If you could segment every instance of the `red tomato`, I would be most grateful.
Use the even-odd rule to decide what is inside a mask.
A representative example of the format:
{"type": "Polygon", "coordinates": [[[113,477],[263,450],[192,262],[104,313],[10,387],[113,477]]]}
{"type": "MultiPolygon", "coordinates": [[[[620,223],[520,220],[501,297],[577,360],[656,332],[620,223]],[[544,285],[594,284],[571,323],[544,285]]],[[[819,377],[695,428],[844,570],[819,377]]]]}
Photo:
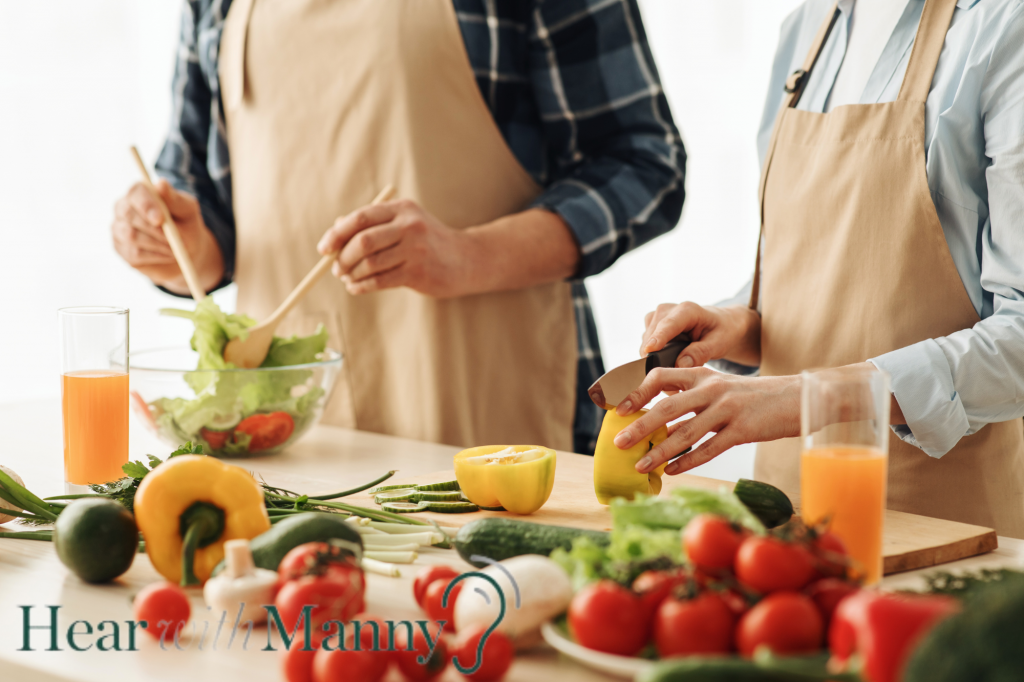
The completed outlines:
{"type": "Polygon", "coordinates": [[[427,588],[423,601],[423,608],[431,619],[439,623],[442,621],[446,621],[445,632],[454,632],[454,611],[456,600],[464,584],[462,581],[456,584],[448,595],[447,606],[443,606],[444,598],[450,584],[455,578],[434,580],[427,588]]]}
{"type": "Polygon", "coordinates": [[[810,584],[805,592],[814,602],[822,614],[826,629],[830,622],[837,606],[842,599],[858,591],[858,586],[843,580],[835,578],[823,578],[810,584]]]}
{"type": "MultiPolygon", "coordinates": [[[[364,586],[361,571],[345,576],[327,574],[322,576],[309,575],[285,582],[278,593],[275,603],[282,622],[291,634],[303,616],[305,607],[312,606],[309,610],[312,632],[318,634],[323,634],[322,625],[332,620],[345,622],[364,610],[363,590],[364,586]]],[[[302,637],[302,629],[297,634],[302,637]]]]}
{"type": "Polygon", "coordinates": [[[705,592],[692,599],[681,599],[670,597],[663,601],[656,615],[654,626],[654,640],[659,654],[662,658],[700,654],[728,654],[731,650],[736,617],[724,600],[717,593],[705,592]]]}
{"type": "Polygon", "coordinates": [[[423,682],[434,679],[440,676],[448,666],[451,656],[443,639],[438,640],[432,653],[429,645],[421,630],[417,627],[412,640],[411,645],[408,637],[408,628],[400,626],[396,636],[396,647],[393,657],[399,670],[406,679],[415,682],[423,682]],[[420,661],[421,657],[426,659],[425,663],[420,661]]]}
{"type": "Polygon", "coordinates": [[[626,656],[634,656],[644,647],[648,639],[648,621],[644,606],[640,599],[630,591],[609,580],[603,580],[583,588],[573,597],[568,610],[568,623],[575,639],[582,646],[604,652],[626,656]]]}
{"type": "Polygon", "coordinates": [[[458,571],[448,566],[435,565],[422,568],[417,574],[413,584],[414,596],[417,604],[422,607],[423,605],[423,598],[429,585],[436,580],[443,579],[451,579],[461,574],[458,571]]]}
{"type": "Polygon", "coordinates": [[[248,448],[250,452],[257,452],[277,446],[285,442],[292,434],[294,430],[294,419],[286,412],[275,412],[268,414],[255,414],[243,420],[235,427],[234,432],[247,434],[252,437],[248,448]]]}
{"type": "Polygon", "coordinates": [[[356,562],[352,554],[340,546],[324,542],[309,542],[297,546],[288,552],[278,565],[278,572],[282,580],[286,581],[309,575],[324,575],[328,574],[343,577],[350,577],[354,572],[362,576],[362,571],[356,562]]]}
{"type": "Polygon", "coordinates": [[[752,536],[744,540],[736,556],[735,573],[740,582],[754,590],[765,594],[781,590],[792,591],[800,590],[814,578],[815,572],[812,556],[804,546],[790,543],[771,537],[752,536]]]}
{"type": "Polygon", "coordinates": [[[368,651],[345,650],[337,649],[329,651],[322,649],[315,654],[312,670],[314,682],[379,682],[385,675],[388,665],[388,660],[378,654],[368,651]]]}
{"type": "Polygon", "coordinates": [[[320,643],[310,643],[311,648],[307,650],[301,638],[293,641],[291,647],[284,651],[282,658],[282,669],[286,682],[313,682],[313,669],[314,659],[320,643]]]}
{"type": "Polygon", "coordinates": [[[383,653],[388,654],[388,625],[382,618],[368,614],[359,614],[353,618],[351,632],[354,640],[357,629],[359,636],[359,649],[370,651],[376,649],[383,653]]]}
{"type": "Polygon", "coordinates": [[[134,620],[145,621],[146,632],[155,638],[168,644],[172,643],[177,632],[182,631],[190,617],[191,608],[187,593],[179,586],[168,582],[157,582],[144,587],[134,598],[133,603],[134,620]]]}
{"type": "MultiPolygon", "coordinates": [[[[498,682],[506,673],[514,660],[514,646],[506,635],[496,630],[485,639],[481,663],[475,672],[462,675],[475,682],[498,682]]],[[[460,632],[455,644],[454,653],[456,661],[462,668],[469,669],[475,667],[480,642],[487,628],[481,625],[472,625],[460,632]]]]}
{"type": "Polygon", "coordinates": [[[683,549],[693,565],[700,569],[713,574],[719,574],[733,567],[736,555],[745,536],[739,528],[722,517],[711,514],[700,514],[688,523],[683,533],[683,549]]]}
{"type": "Polygon", "coordinates": [[[221,450],[234,433],[232,429],[220,431],[208,429],[203,427],[200,432],[201,437],[215,450],[221,450]]]}
{"type": "Polygon", "coordinates": [[[661,603],[678,587],[686,584],[689,578],[688,572],[680,569],[668,571],[646,571],[636,578],[632,586],[633,591],[638,595],[643,605],[649,622],[653,619],[661,603]]]}
{"type": "Polygon", "coordinates": [[[804,595],[794,592],[780,591],[767,596],[742,617],[736,631],[736,642],[740,653],[746,657],[751,657],[759,646],[767,646],[775,655],[795,655],[815,652],[822,647],[824,628],[822,616],[813,601],[804,595]]]}
{"type": "Polygon", "coordinates": [[[818,573],[826,577],[841,577],[846,575],[847,571],[848,553],[844,543],[837,535],[829,531],[824,531],[812,543],[812,550],[816,561],[818,573]]]}

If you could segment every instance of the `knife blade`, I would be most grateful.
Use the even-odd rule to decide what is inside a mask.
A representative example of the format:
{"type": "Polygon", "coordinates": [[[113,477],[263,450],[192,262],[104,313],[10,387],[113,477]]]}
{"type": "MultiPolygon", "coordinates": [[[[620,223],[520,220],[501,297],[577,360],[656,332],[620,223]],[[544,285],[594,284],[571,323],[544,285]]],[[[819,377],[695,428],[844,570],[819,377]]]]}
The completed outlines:
{"type": "Polygon", "coordinates": [[[658,367],[674,367],[677,357],[692,341],[689,334],[683,333],[671,340],[663,349],[651,353],[647,356],[612,369],[597,380],[588,390],[589,396],[595,404],[604,409],[611,409],[615,407],[642,383],[648,373],[658,367]]]}

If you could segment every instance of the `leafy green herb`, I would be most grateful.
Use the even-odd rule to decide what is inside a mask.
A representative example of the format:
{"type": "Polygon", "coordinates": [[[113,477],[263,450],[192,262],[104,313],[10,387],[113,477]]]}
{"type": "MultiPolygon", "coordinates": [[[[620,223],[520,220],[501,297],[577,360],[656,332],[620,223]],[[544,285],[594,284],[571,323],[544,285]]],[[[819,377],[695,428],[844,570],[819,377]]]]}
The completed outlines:
{"type": "MultiPolygon", "coordinates": [[[[122,471],[126,474],[125,478],[103,484],[90,485],[90,489],[99,494],[108,496],[119,502],[130,511],[134,512],[134,498],[140,484],[147,474],[165,461],[153,455],[147,455],[148,465],[140,461],[130,461],[122,466],[122,471]]],[[[189,441],[178,448],[169,455],[167,459],[177,456],[189,454],[204,455],[203,446],[189,441]]]]}

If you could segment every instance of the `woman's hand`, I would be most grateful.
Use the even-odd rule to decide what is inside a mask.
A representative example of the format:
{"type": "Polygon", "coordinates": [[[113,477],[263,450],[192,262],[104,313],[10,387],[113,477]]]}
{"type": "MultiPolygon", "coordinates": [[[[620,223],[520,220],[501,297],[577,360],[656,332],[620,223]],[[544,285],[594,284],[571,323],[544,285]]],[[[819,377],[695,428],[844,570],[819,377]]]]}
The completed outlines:
{"type": "Polygon", "coordinates": [[[700,367],[709,361],[724,358],[744,365],[757,366],[760,362],[760,315],[746,306],[706,307],[690,302],[678,304],[662,304],[654,311],[646,315],[641,355],[662,349],[669,340],[686,331],[694,340],[678,357],[676,366],[682,368],[700,367]]]}
{"type": "Polygon", "coordinates": [[[617,414],[630,415],[663,391],[679,391],[657,403],[649,412],[619,433],[613,441],[621,449],[628,448],[666,424],[694,411],[696,416],[671,426],[669,438],[651,450],[636,466],[637,472],[646,473],[677,456],[709,433],[716,434],[694,450],[679,457],[665,468],[668,475],[678,474],[705,463],[732,447],[743,443],[766,441],[800,435],[800,376],[752,378],[723,374],[706,368],[684,369],[659,369],[652,370],[638,389],[618,405],[617,414]]]}
{"type": "MultiPolygon", "coordinates": [[[[127,263],[147,276],[155,283],[179,294],[189,294],[188,286],[163,233],[163,215],[156,198],[144,184],[136,183],[115,205],[115,217],[110,229],[115,249],[127,263]]],[[[192,195],[174,190],[164,179],[156,182],[156,190],[168,208],[199,275],[200,282],[208,292],[223,279],[224,265],[219,245],[204,223],[198,202],[192,195]]]]}
{"type": "Polygon", "coordinates": [[[451,297],[468,294],[469,266],[472,260],[468,251],[470,246],[464,232],[450,228],[410,199],[365,207],[337,220],[318,243],[318,250],[323,255],[341,250],[331,272],[344,282],[350,294],[356,295],[396,287],[406,286],[422,293],[437,297],[451,297]]]}

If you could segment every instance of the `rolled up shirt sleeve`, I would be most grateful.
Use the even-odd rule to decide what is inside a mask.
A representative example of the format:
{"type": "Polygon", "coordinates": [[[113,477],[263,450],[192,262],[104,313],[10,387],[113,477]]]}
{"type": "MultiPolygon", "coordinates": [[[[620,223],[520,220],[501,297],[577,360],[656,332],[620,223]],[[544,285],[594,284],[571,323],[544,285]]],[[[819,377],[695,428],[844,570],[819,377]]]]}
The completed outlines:
{"type": "Polygon", "coordinates": [[[678,221],[683,205],[685,152],[658,75],[635,0],[628,0],[581,12],[584,2],[538,3],[534,11],[530,55],[530,78],[552,161],[551,181],[534,205],[555,212],[567,223],[581,249],[577,279],[603,272],[623,254],[671,230],[678,221]]]}

